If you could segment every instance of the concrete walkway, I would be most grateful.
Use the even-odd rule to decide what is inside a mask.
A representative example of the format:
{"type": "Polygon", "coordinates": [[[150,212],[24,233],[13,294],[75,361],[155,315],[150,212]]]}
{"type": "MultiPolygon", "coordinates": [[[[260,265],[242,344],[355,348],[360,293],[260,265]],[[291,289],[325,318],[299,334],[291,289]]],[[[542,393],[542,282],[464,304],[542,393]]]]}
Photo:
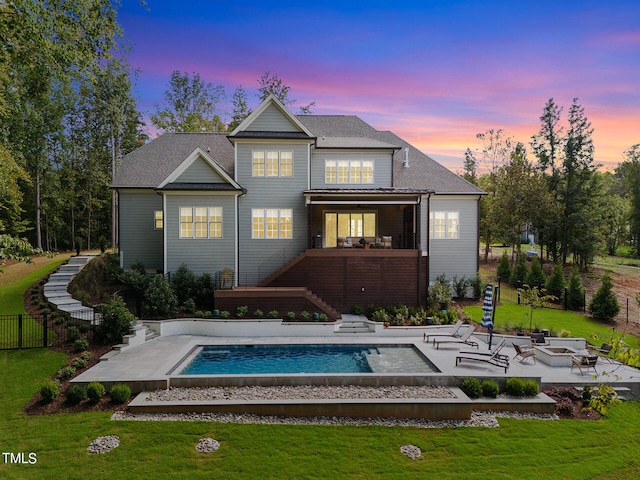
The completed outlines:
{"type": "Polygon", "coordinates": [[[45,298],[60,310],[68,313],[75,319],[91,321],[93,323],[97,321],[93,308],[83,306],[81,302],[72,298],[71,294],[67,290],[71,281],[88,262],[97,256],[92,254],[71,257],[66,264],[61,265],[56,273],[52,274],[49,278],[43,289],[45,298]]]}

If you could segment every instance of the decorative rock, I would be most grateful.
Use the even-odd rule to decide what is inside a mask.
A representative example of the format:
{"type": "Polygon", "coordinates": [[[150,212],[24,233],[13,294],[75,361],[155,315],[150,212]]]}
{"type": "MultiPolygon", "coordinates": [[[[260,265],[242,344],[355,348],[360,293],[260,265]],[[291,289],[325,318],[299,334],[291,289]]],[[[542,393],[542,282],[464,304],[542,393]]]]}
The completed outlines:
{"type": "Polygon", "coordinates": [[[201,438],[195,448],[197,452],[204,453],[210,453],[214,452],[219,449],[220,444],[218,441],[212,438],[201,438]]]}
{"type": "Polygon", "coordinates": [[[402,454],[412,459],[416,459],[421,457],[422,455],[421,449],[414,445],[410,445],[409,444],[401,446],[400,450],[402,454]]]}
{"type": "Polygon", "coordinates": [[[120,440],[118,436],[113,435],[109,436],[104,436],[96,438],[89,446],[88,449],[89,453],[106,453],[119,446],[120,440]]]}

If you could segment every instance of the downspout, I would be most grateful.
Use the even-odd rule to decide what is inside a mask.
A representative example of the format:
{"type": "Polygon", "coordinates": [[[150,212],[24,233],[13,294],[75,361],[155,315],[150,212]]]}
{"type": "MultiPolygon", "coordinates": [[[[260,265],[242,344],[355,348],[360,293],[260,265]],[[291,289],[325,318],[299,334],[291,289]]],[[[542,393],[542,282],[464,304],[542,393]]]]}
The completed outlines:
{"type": "Polygon", "coordinates": [[[162,205],[163,219],[163,273],[166,277],[168,268],[167,261],[167,217],[168,219],[166,208],[166,194],[162,191],[162,201],[163,207],[162,205]]]}

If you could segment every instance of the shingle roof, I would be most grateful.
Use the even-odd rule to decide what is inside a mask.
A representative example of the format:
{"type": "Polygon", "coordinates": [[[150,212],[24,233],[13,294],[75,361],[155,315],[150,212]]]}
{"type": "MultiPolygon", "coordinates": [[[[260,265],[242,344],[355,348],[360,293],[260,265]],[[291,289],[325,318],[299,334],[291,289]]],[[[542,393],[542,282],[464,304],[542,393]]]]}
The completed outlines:
{"type": "Polygon", "coordinates": [[[124,157],[116,173],[112,186],[116,188],[154,188],[159,186],[185,159],[199,147],[215,161],[233,178],[234,164],[234,149],[224,133],[165,133],[124,157]]]}
{"type": "MultiPolygon", "coordinates": [[[[297,119],[317,138],[319,148],[378,148],[399,149],[393,156],[393,170],[394,188],[433,191],[437,194],[483,194],[484,192],[449,170],[390,131],[378,131],[357,116],[341,115],[298,115],[297,119]],[[408,168],[404,168],[405,149],[408,149],[408,168]]],[[[157,188],[198,146],[215,161],[233,178],[234,174],[234,148],[224,133],[166,133],[125,156],[117,171],[112,186],[116,188],[157,188]]]]}
{"type": "Polygon", "coordinates": [[[348,137],[366,137],[401,148],[394,155],[393,177],[395,188],[401,188],[431,190],[441,194],[483,194],[482,190],[460,177],[396,135],[388,131],[378,131],[357,116],[335,115],[298,115],[297,117],[313,134],[319,138],[323,136],[348,137]],[[409,168],[403,167],[405,156],[405,148],[409,148],[409,168]]]}

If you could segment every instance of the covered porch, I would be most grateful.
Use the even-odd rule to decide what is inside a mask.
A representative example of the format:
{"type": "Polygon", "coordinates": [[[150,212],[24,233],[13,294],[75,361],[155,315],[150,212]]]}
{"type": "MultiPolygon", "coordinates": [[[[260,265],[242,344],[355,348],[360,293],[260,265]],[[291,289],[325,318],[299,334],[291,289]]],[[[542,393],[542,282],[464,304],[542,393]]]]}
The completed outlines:
{"type": "Polygon", "coordinates": [[[309,248],[318,249],[343,249],[347,248],[358,249],[405,249],[416,250],[427,249],[420,242],[420,232],[427,225],[421,225],[422,209],[428,207],[428,201],[423,202],[432,192],[428,190],[413,190],[389,188],[377,189],[334,189],[312,190],[304,192],[308,214],[309,248]]]}

